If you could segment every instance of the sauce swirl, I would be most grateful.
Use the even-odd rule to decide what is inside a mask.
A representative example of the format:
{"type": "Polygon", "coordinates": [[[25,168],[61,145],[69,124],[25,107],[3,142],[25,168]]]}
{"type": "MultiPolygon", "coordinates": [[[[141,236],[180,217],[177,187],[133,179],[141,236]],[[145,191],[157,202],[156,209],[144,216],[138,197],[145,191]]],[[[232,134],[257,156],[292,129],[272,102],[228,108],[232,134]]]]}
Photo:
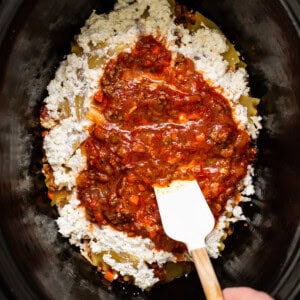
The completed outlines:
{"type": "Polygon", "coordinates": [[[88,166],[77,178],[78,197],[87,210],[91,220],[101,225],[109,225],[132,236],[140,235],[151,238],[157,248],[172,252],[179,255],[187,249],[183,244],[172,240],[166,236],[163,230],[152,185],[158,184],[163,186],[176,179],[196,179],[216,219],[224,211],[227,200],[238,195],[237,185],[246,174],[248,164],[254,160],[255,150],[247,133],[239,129],[233,117],[230,105],[225,98],[207,84],[200,73],[196,71],[193,61],[180,54],[173,58],[171,52],[159,41],[152,36],[141,36],[130,53],[120,53],[117,58],[109,61],[100,80],[100,88],[94,98],[106,121],[93,126],[89,137],[81,146],[87,157],[88,166]]]}

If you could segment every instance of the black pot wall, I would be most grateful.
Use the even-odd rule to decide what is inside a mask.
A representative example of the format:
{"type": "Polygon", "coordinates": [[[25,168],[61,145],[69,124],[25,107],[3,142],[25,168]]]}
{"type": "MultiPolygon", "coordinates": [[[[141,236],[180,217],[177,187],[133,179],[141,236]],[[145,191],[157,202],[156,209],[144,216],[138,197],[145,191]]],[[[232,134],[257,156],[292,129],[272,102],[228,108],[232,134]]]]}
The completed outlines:
{"type": "MultiPolygon", "coordinates": [[[[53,76],[64,55],[68,53],[70,42],[93,9],[102,12],[112,9],[113,1],[85,0],[70,1],[66,0],[35,0],[21,1],[13,0],[8,3],[0,2],[0,41],[2,45],[0,51],[0,159],[0,222],[1,226],[0,279],[1,296],[11,299],[101,299],[105,300],[126,299],[176,299],[205,299],[195,274],[155,289],[150,293],[142,293],[132,288],[124,288],[118,284],[109,287],[88,263],[57,233],[55,223],[56,212],[51,208],[47,199],[41,171],[41,131],[39,125],[39,110],[41,102],[46,93],[46,86],[53,76]]],[[[223,256],[214,262],[222,287],[244,285],[265,290],[277,298],[295,300],[299,291],[300,272],[299,268],[300,156],[300,88],[300,49],[299,28],[293,15],[299,16],[297,1],[276,1],[200,0],[183,2],[191,8],[197,8],[220,25],[225,34],[235,43],[247,61],[253,95],[262,98],[260,109],[263,119],[264,129],[259,139],[259,154],[256,177],[256,194],[254,202],[243,207],[250,223],[247,227],[241,222],[235,226],[235,234],[228,239],[223,256]]]]}

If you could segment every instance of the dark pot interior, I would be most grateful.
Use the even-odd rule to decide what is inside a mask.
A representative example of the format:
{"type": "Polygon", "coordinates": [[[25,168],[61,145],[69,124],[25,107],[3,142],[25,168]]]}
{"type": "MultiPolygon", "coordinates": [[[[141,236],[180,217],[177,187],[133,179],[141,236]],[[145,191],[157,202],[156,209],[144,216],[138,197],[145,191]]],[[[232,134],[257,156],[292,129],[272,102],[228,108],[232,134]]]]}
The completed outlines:
{"type": "MultiPolygon", "coordinates": [[[[41,102],[46,93],[46,86],[53,76],[64,55],[68,53],[70,42],[93,9],[101,12],[111,10],[113,1],[85,0],[57,0],[45,1],[41,0],[19,1],[15,0],[5,4],[0,1],[1,48],[0,99],[0,183],[0,210],[1,238],[0,267],[2,296],[8,299],[104,299],[204,299],[200,284],[195,274],[156,288],[151,293],[143,293],[133,288],[125,288],[119,284],[108,286],[102,278],[57,232],[55,222],[56,212],[51,207],[47,199],[41,171],[41,130],[39,126],[39,110],[41,102]]],[[[213,262],[222,287],[244,285],[267,291],[278,299],[296,299],[299,291],[300,272],[299,268],[300,156],[300,49],[299,28],[293,14],[299,15],[297,2],[271,1],[201,0],[184,2],[191,8],[197,8],[220,25],[225,34],[234,42],[248,63],[248,68],[253,95],[263,99],[259,108],[263,118],[264,128],[259,139],[259,155],[257,163],[255,184],[256,194],[253,203],[243,205],[250,225],[240,222],[234,227],[235,234],[228,239],[223,256],[213,262]]]]}

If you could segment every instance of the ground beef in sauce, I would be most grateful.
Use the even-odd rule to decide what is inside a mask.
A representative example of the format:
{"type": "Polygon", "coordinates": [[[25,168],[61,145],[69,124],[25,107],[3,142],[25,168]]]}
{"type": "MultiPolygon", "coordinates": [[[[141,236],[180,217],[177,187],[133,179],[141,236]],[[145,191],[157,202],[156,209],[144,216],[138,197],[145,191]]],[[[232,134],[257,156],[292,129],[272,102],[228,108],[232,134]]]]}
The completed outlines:
{"type": "Polygon", "coordinates": [[[193,62],[180,54],[172,60],[171,52],[166,49],[163,42],[155,39],[151,36],[141,36],[131,52],[119,54],[117,58],[109,61],[101,78],[99,91],[95,95],[95,101],[106,119],[106,123],[94,125],[89,138],[83,143],[82,148],[87,157],[88,167],[77,177],[78,197],[89,213],[90,219],[101,225],[108,224],[117,229],[126,232],[131,236],[139,235],[151,238],[158,249],[164,249],[178,255],[186,250],[183,244],[169,239],[163,232],[152,184],[165,185],[175,179],[192,179],[196,178],[216,218],[223,212],[227,200],[238,195],[237,186],[239,182],[246,174],[248,164],[254,160],[255,148],[251,146],[250,137],[245,131],[238,129],[233,117],[231,108],[227,100],[207,84],[200,73],[195,71],[193,62]]]}

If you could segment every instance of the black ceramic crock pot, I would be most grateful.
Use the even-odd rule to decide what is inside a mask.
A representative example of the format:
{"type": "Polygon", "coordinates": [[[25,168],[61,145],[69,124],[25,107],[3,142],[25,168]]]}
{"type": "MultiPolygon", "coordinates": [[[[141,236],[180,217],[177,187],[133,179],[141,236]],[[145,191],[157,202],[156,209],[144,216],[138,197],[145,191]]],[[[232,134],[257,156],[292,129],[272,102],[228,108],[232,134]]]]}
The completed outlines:
{"type": "MultiPolygon", "coordinates": [[[[151,293],[143,293],[133,288],[125,288],[119,283],[109,287],[99,274],[57,232],[55,222],[56,212],[51,208],[47,199],[41,171],[41,130],[39,126],[39,111],[42,99],[46,94],[46,87],[63,57],[68,53],[71,40],[94,8],[100,13],[112,9],[114,1],[88,0],[8,0],[0,2],[0,221],[1,228],[0,245],[0,299],[99,299],[103,300],[132,299],[168,299],[183,300],[204,299],[196,273],[156,288],[151,293]]],[[[257,0],[246,1],[232,0],[200,0],[183,2],[190,8],[198,9],[219,24],[224,32],[236,45],[247,62],[253,95],[262,99],[259,109],[263,117],[263,130],[259,139],[259,155],[256,167],[255,189],[256,193],[253,203],[243,205],[248,221],[248,227],[242,221],[236,224],[233,235],[227,240],[226,248],[221,258],[213,262],[222,287],[244,285],[264,290],[279,300],[299,300],[299,282],[300,278],[299,257],[300,225],[299,221],[300,205],[300,42],[299,20],[300,8],[299,1],[269,0],[265,1],[257,0]]]]}

